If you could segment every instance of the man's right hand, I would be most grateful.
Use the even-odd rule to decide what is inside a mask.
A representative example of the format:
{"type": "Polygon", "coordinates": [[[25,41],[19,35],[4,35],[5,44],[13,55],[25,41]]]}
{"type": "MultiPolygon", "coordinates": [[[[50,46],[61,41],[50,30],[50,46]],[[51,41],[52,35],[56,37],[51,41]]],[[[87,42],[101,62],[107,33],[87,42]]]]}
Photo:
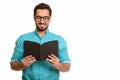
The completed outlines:
{"type": "Polygon", "coordinates": [[[24,58],[23,58],[22,62],[15,61],[11,62],[10,63],[12,71],[13,70],[19,71],[26,68],[27,67],[28,67],[33,63],[36,61],[35,56],[34,58],[31,54],[30,56],[28,56],[24,58]]]}
{"type": "Polygon", "coordinates": [[[24,58],[23,57],[22,63],[24,66],[28,67],[33,63],[36,61],[35,57],[34,57],[31,55],[28,56],[24,58]]]}

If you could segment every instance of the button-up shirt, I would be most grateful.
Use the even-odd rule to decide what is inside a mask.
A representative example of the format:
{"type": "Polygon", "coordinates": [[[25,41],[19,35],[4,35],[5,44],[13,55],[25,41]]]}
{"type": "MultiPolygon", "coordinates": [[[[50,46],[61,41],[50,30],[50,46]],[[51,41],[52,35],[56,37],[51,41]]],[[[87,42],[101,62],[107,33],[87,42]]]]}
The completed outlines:
{"type": "MultiPolygon", "coordinates": [[[[37,32],[35,31],[31,32],[30,32],[22,35],[18,37],[18,39],[16,41],[14,50],[13,54],[11,58],[11,62],[14,61],[16,61],[21,62],[24,57],[24,44],[23,44],[25,40],[37,42],[37,43],[42,44],[49,41],[57,40],[58,42],[58,56],[60,63],[70,63],[70,60],[68,55],[67,46],[65,40],[59,35],[55,35],[57,34],[52,33],[49,31],[47,31],[45,35],[41,38],[39,36],[37,32]]],[[[22,80],[59,80],[59,78],[60,72],[54,67],[53,67],[51,63],[50,63],[46,60],[42,61],[36,60],[35,62],[28,67],[22,70],[22,80]]]]}

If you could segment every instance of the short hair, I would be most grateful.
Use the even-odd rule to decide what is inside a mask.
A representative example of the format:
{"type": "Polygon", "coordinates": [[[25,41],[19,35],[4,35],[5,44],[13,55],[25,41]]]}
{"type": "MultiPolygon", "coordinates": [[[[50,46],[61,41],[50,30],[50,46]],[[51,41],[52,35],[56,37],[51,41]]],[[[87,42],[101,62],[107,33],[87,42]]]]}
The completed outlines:
{"type": "Polygon", "coordinates": [[[39,9],[47,9],[49,12],[50,17],[52,14],[52,10],[49,5],[44,3],[39,3],[41,4],[36,5],[34,9],[34,15],[36,15],[36,10],[39,9]]]}

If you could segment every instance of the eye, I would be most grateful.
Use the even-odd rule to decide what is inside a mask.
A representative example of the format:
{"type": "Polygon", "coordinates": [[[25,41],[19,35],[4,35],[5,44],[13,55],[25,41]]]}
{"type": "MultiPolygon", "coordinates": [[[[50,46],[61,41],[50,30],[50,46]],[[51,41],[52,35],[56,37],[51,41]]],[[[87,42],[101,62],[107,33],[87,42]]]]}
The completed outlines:
{"type": "Polygon", "coordinates": [[[34,17],[37,19],[41,19],[41,17],[39,16],[34,17]]]}
{"type": "Polygon", "coordinates": [[[46,22],[49,21],[49,16],[35,16],[35,20],[38,21],[42,21],[40,20],[44,19],[42,20],[46,22]]]}
{"type": "Polygon", "coordinates": [[[49,17],[47,16],[42,17],[45,19],[43,20],[49,20],[49,17]]]}

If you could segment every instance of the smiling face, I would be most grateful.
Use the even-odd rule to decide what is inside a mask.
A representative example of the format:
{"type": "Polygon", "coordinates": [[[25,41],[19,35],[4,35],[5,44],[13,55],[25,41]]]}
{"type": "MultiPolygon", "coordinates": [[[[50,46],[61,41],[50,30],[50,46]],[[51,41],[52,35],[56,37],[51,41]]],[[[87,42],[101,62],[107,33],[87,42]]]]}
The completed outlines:
{"type": "Polygon", "coordinates": [[[36,15],[35,13],[34,18],[36,26],[37,31],[42,32],[47,30],[49,25],[50,20],[51,18],[48,10],[46,9],[37,9],[36,11],[36,15]]]}

